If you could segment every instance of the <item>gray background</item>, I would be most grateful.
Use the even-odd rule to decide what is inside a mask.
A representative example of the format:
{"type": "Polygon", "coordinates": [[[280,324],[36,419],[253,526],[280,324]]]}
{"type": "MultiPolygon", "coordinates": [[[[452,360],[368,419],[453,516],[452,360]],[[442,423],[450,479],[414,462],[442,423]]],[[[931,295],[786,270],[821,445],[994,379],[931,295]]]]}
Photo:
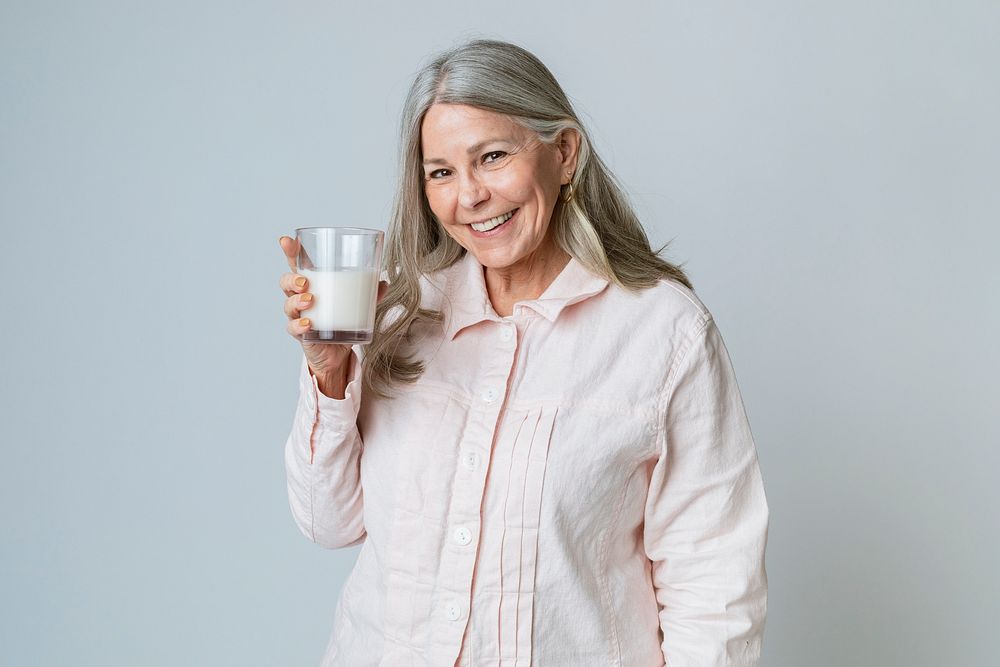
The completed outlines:
{"type": "Polygon", "coordinates": [[[396,120],[410,79],[427,54],[472,36],[499,37],[527,46],[553,70],[593,133],[598,149],[626,185],[654,242],[672,241],[670,259],[683,263],[726,336],[755,433],[772,516],[767,562],[770,588],[764,666],[995,665],[992,643],[998,618],[998,338],[997,224],[1000,199],[1000,6],[995,2],[848,2],[550,4],[445,2],[353,5],[315,2],[3,2],[0,9],[0,202],[4,312],[0,498],[0,665],[316,665],[330,632],[335,599],[357,552],[321,550],[297,533],[287,507],[282,452],[296,401],[299,345],[285,333],[278,277],[286,269],[276,238],[302,225],[385,226],[394,187],[396,120]]]}

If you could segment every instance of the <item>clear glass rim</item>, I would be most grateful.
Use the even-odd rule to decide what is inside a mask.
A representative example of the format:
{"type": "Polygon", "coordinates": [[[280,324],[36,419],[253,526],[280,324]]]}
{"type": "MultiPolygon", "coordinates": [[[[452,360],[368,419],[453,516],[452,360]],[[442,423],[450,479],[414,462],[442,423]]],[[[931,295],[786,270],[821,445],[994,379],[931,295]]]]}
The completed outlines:
{"type": "Polygon", "coordinates": [[[356,233],[373,235],[384,234],[382,230],[368,228],[350,227],[315,226],[310,226],[308,227],[303,227],[295,228],[296,235],[297,234],[302,231],[325,229],[335,230],[338,232],[356,233]]]}

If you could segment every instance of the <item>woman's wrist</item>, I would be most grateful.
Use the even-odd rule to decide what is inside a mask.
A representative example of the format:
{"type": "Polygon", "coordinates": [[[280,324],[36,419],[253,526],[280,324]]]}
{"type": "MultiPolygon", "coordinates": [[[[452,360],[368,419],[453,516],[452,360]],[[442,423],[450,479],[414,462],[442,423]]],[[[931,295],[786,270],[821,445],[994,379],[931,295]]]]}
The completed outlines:
{"type": "Polygon", "coordinates": [[[320,373],[315,375],[319,391],[330,399],[341,400],[345,399],[346,389],[349,382],[348,372],[349,364],[346,364],[342,372],[320,373]]]}
{"type": "Polygon", "coordinates": [[[350,350],[341,363],[331,370],[323,369],[315,370],[310,367],[310,372],[315,378],[319,391],[327,397],[337,400],[344,400],[346,392],[346,388],[350,380],[350,372],[352,361],[352,355],[350,350]]]}

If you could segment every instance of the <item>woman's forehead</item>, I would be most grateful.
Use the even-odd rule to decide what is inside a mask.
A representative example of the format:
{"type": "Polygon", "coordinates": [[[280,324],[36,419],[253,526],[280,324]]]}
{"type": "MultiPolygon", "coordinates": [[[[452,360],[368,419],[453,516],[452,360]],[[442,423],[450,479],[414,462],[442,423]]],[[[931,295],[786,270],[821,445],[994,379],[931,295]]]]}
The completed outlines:
{"type": "Polygon", "coordinates": [[[437,104],[431,106],[425,115],[421,127],[421,141],[425,148],[440,146],[444,149],[457,148],[469,148],[489,139],[519,140],[525,136],[525,130],[509,116],[491,111],[465,105],[437,104]]]}

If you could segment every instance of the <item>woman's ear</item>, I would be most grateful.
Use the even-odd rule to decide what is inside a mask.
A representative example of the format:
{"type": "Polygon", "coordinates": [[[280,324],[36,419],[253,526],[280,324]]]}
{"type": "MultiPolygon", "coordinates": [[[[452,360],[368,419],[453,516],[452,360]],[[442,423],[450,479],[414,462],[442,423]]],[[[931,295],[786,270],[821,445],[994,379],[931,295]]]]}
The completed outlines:
{"type": "Polygon", "coordinates": [[[569,183],[576,170],[580,144],[580,133],[574,128],[566,128],[560,134],[556,142],[560,157],[560,165],[563,175],[564,184],[569,183]]]}

